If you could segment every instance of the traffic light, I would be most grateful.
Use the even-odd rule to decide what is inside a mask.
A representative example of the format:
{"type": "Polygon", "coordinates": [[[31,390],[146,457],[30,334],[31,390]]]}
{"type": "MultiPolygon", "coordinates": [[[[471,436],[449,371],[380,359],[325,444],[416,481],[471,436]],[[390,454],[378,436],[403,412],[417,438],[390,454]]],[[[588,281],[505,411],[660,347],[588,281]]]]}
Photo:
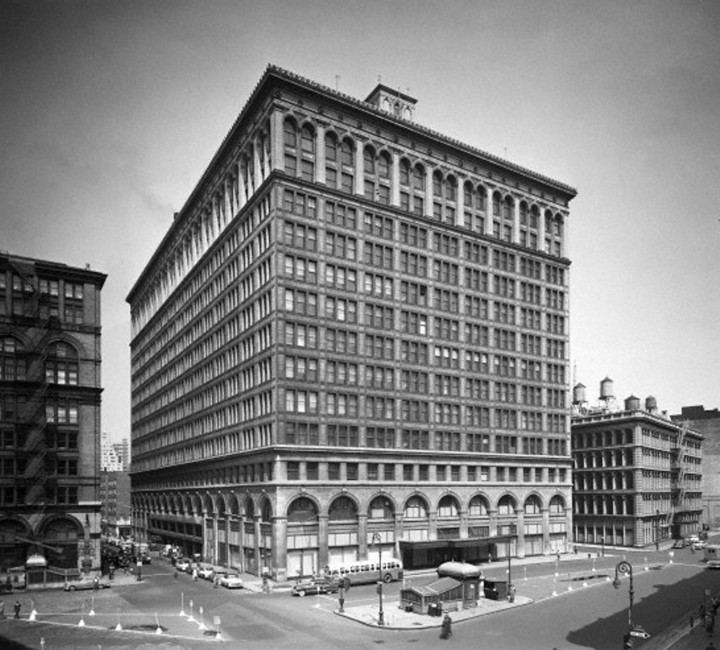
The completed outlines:
{"type": "Polygon", "coordinates": [[[633,647],[633,640],[629,632],[624,634],[623,639],[623,650],[631,650],[633,647]]]}

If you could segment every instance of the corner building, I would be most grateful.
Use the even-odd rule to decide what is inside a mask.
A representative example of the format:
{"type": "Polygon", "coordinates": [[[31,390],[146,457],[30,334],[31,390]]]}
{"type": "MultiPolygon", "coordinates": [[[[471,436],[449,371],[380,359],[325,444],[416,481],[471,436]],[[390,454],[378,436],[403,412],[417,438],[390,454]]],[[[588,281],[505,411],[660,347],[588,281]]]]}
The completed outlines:
{"type": "Polygon", "coordinates": [[[568,392],[568,204],[577,192],[568,186],[414,124],[415,99],[380,85],[363,102],[271,65],[127,298],[132,311],[132,458],[133,521],[138,534],[157,535],[211,561],[258,572],[266,569],[277,579],[306,575],[341,561],[396,555],[409,568],[432,566],[449,557],[471,561],[547,553],[566,548],[572,527],[568,392]]]}
{"type": "Polygon", "coordinates": [[[107,276],[96,271],[0,252],[0,578],[4,581],[7,570],[23,567],[30,556],[43,556],[47,570],[29,576],[30,582],[60,582],[83,571],[100,568],[100,497],[101,331],[101,290],[107,276]]]}

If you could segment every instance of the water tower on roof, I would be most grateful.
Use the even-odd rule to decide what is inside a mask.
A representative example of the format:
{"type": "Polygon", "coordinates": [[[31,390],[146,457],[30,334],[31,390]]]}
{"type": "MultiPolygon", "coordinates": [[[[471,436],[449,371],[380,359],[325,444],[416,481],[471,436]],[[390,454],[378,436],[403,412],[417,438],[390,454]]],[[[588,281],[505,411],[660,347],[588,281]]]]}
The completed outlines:
{"type": "Polygon", "coordinates": [[[607,377],[600,382],[600,394],[599,399],[600,407],[605,410],[614,410],[616,407],[616,403],[614,393],[614,388],[613,381],[611,378],[607,377]]]}

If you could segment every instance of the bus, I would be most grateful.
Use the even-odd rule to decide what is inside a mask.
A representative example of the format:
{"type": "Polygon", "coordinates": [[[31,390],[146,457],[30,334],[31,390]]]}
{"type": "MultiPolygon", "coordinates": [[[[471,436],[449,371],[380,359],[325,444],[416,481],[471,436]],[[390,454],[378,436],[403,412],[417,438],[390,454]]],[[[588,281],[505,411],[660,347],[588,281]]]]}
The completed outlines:
{"type": "Polygon", "coordinates": [[[401,562],[398,559],[392,558],[387,560],[383,560],[381,568],[378,562],[369,560],[348,562],[330,566],[328,572],[329,577],[339,580],[343,580],[351,585],[355,584],[372,583],[381,580],[386,583],[401,580],[403,575],[403,570],[401,562]]]}

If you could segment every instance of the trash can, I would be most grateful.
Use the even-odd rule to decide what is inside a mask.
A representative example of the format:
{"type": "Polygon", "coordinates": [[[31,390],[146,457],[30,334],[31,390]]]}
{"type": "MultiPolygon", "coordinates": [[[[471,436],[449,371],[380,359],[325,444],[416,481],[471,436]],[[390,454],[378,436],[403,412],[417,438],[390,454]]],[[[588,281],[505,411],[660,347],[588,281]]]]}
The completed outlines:
{"type": "Polygon", "coordinates": [[[428,612],[427,612],[429,616],[441,616],[442,610],[441,604],[437,603],[429,603],[428,606],[428,612]]]}

